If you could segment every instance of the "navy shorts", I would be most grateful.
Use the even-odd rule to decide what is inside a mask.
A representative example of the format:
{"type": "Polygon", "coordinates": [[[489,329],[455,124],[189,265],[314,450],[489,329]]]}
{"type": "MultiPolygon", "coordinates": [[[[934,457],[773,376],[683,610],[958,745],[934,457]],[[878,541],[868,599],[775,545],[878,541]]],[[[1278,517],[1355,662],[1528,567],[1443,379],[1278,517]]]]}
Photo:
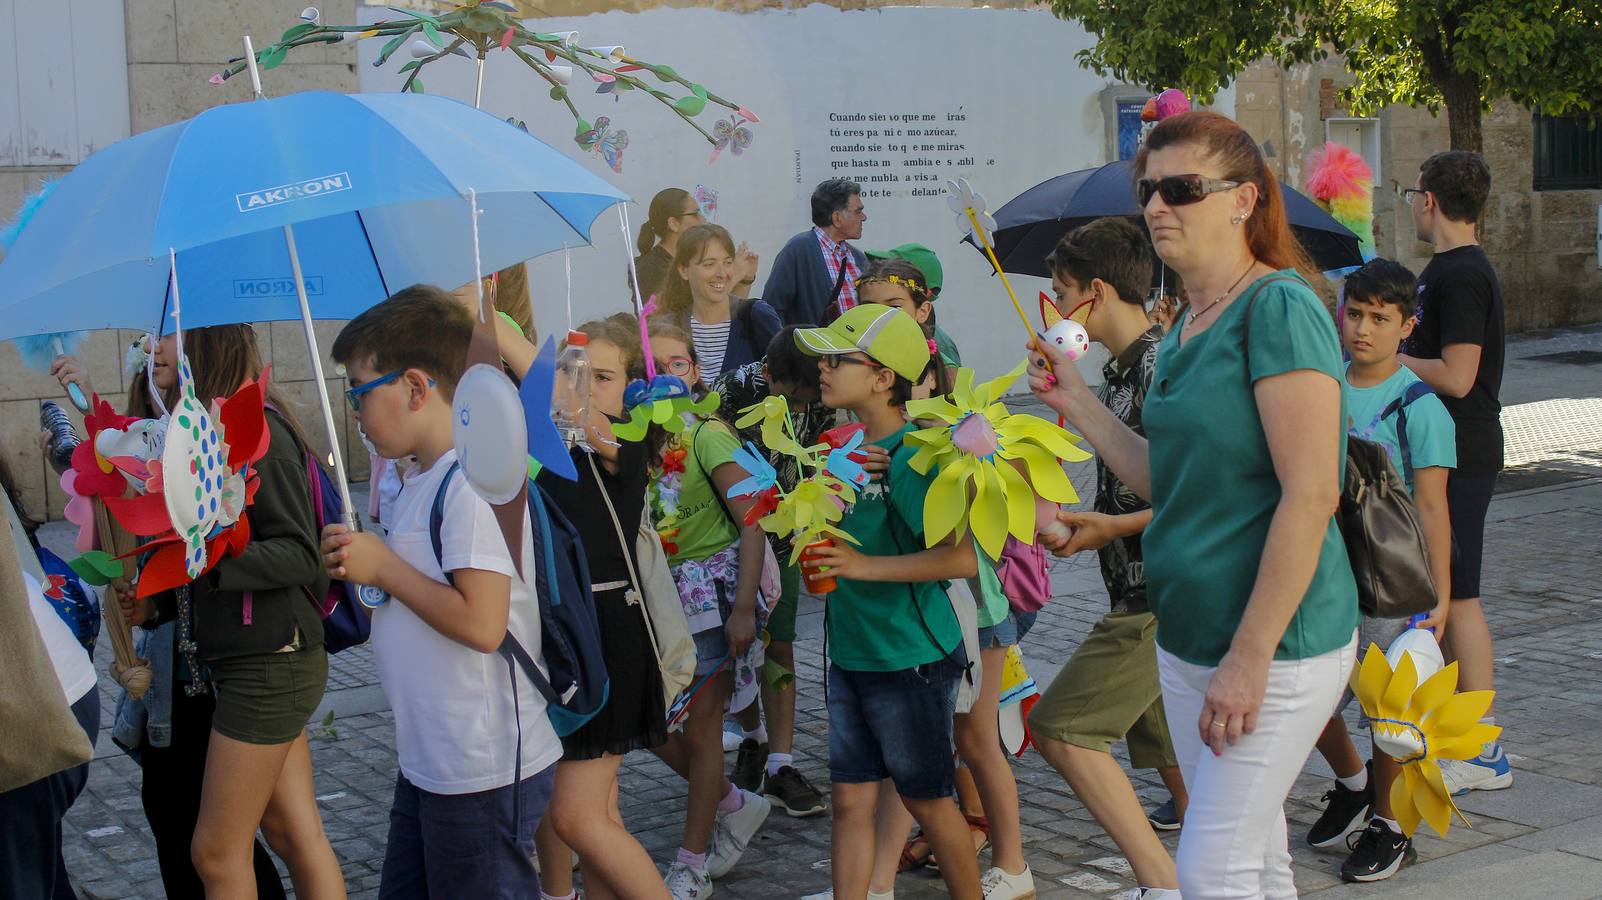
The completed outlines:
{"type": "Polygon", "coordinates": [[[873,783],[889,777],[902,797],[916,801],[946,798],[954,793],[955,755],[952,728],[959,680],[966,668],[966,656],[960,644],[949,657],[919,667],[894,671],[849,671],[831,663],[828,674],[829,756],[832,783],[873,783]]]}
{"type": "Polygon", "coordinates": [[[470,897],[488,900],[517,900],[539,896],[539,877],[534,865],[534,833],[548,805],[554,785],[555,763],[516,784],[475,793],[456,795],[435,794],[417,788],[398,773],[378,894],[380,900],[435,900],[446,897],[470,897]]]}
{"type": "Polygon", "coordinates": [[[1448,475],[1447,494],[1453,541],[1450,594],[1452,599],[1478,599],[1481,595],[1481,575],[1485,521],[1498,473],[1461,473],[1455,470],[1448,475]]]}

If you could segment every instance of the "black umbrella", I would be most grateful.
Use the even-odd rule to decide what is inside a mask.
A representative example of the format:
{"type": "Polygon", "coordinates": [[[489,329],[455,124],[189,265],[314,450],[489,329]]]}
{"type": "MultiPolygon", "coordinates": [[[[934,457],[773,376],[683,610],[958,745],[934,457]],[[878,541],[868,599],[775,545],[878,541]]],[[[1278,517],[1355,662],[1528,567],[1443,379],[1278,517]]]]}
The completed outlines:
{"type": "MultiPolygon", "coordinates": [[[[1064,235],[1074,228],[1106,216],[1142,217],[1135,195],[1132,162],[1127,160],[1056,176],[1026,190],[993,213],[997,225],[992,244],[1003,271],[1045,277],[1052,275],[1044,260],[1064,235]]],[[[1357,236],[1297,190],[1281,185],[1287,215],[1295,234],[1318,268],[1325,271],[1363,265],[1357,236]]]]}

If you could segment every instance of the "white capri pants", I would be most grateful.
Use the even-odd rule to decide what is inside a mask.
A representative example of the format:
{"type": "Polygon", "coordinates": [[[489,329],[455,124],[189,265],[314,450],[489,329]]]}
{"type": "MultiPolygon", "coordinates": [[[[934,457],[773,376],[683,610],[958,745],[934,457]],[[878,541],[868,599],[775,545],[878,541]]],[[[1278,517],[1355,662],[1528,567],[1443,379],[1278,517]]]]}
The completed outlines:
{"type": "Polygon", "coordinates": [[[1216,757],[1199,736],[1197,727],[1208,687],[1216,668],[1190,664],[1158,647],[1157,654],[1164,705],[1174,748],[1190,798],[1176,859],[1181,893],[1188,900],[1216,898],[1296,898],[1283,803],[1347,685],[1355,660],[1356,634],[1344,648],[1301,660],[1274,660],[1270,665],[1266,692],[1254,731],[1216,757]]]}

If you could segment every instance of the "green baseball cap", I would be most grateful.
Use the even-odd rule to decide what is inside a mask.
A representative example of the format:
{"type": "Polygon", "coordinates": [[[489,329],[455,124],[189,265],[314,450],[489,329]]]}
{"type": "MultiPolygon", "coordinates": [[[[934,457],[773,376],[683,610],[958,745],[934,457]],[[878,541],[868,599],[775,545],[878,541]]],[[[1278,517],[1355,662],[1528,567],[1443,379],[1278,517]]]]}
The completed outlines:
{"type": "Polygon", "coordinates": [[[939,291],[943,282],[943,270],[936,253],[925,245],[914,243],[909,243],[885,250],[866,250],[865,255],[871,259],[901,259],[915,266],[923,273],[931,291],[939,291]]]}
{"type": "Polygon", "coordinates": [[[910,381],[917,381],[922,375],[930,360],[930,350],[922,329],[914,319],[897,308],[875,304],[862,304],[845,311],[828,327],[799,329],[795,332],[797,344],[802,351],[813,356],[835,355],[861,352],[910,381]]]}

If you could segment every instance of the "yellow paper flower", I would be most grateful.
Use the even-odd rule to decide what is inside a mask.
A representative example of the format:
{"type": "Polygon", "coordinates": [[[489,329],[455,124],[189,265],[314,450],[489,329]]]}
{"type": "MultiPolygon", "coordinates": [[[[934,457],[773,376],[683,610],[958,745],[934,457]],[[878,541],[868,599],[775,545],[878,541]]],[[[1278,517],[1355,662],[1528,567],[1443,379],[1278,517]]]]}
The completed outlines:
{"type": "Polygon", "coordinates": [[[807,544],[826,536],[857,544],[857,540],[834,525],[843,517],[846,507],[855,500],[855,492],[849,484],[826,474],[817,474],[803,479],[791,490],[782,495],[775,510],[760,520],[759,524],[770,533],[794,535],[790,564],[794,565],[807,544]]]}
{"type": "Polygon", "coordinates": [[[1480,754],[1482,745],[1498,738],[1501,728],[1478,722],[1493,701],[1494,691],[1455,692],[1458,672],[1455,662],[1433,673],[1420,685],[1413,652],[1402,653],[1394,671],[1383,650],[1371,643],[1354,678],[1354,691],[1369,718],[1376,747],[1403,764],[1402,775],[1391,788],[1392,810],[1404,834],[1411,838],[1422,820],[1444,837],[1457,810],[1444,783],[1438,763],[1440,759],[1467,759],[1480,754]]]}
{"type": "Polygon", "coordinates": [[[1080,438],[1034,415],[1013,414],[999,400],[1026,368],[1023,362],[1011,372],[974,388],[974,371],[961,368],[951,395],[908,403],[909,418],[934,418],[946,423],[909,434],[906,440],[918,449],[908,465],[926,475],[937,464],[940,471],[925,498],[925,539],[931,547],[952,533],[961,538],[970,527],[979,545],[991,559],[998,559],[1009,533],[1026,543],[1035,542],[1035,495],[1055,503],[1076,503],[1079,499],[1061,463],[1088,460],[1091,454],[1079,446],[1080,438]],[[1028,473],[1028,480],[1013,466],[1021,462],[1028,473]]]}
{"type": "Polygon", "coordinates": [[[770,451],[786,454],[807,461],[806,450],[790,434],[788,428],[789,418],[788,405],[785,397],[769,395],[758,403],[742,409],[740,417],[735,423],[736,428],[744,429],[757,422],[761,421],[760,442],[770,451]]]}

